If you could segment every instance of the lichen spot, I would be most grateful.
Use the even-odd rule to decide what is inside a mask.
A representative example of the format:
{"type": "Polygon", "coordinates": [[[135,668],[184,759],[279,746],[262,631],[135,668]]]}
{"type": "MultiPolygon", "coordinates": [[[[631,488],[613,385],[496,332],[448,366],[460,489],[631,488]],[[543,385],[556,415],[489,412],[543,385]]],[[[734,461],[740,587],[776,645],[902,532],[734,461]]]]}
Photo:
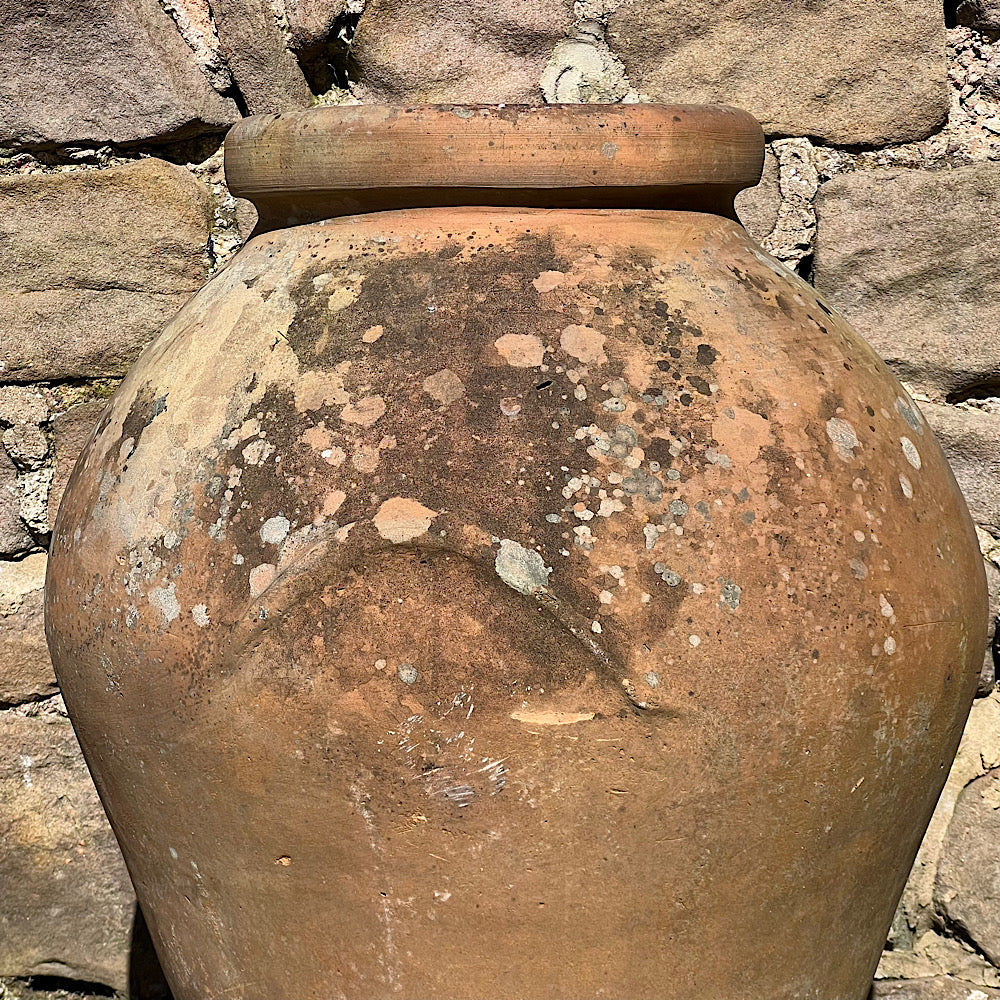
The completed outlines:
{"type": "Polygon", "coordinates": [[[826,423],[826,433],[834,445],[838,455],[844,460],[848,461],[854,458],[853,449],[859,446],[859,441],[854,428],[850,423],[840,418],[832,417],[826,423]]]}
{"type": "Polygon", "coordinates": [[[906,499],[912,499],[914,494],[911,482],[904,474],[900,474],[899,477],[900,486],[903,494],[906,499]]]}
{"type": "Polygon", "coordinates": [[[604,350],[605,336],[590,326],[582,325],[570,325],[563,329],[560,339],[560,345],[566,353],[584,363],[602,363],[607,360],[604,350]]]}
{"type": "Polygon", "coordinates": [[[547,588],[549,575],[552,571],[551,567],[546,567],[542,558],[536,551],[525,548],[517,542],[509,539],[503,539],[500,543],[500,548],[495,560],[495,570],[506,585],[524,595],[532,595],[547,588]]]}
{"type": "Polygon", "coordinates": [[[210,623],[210,619],[207,610],[207,606],[204,604],[194,605],[191,612],[192,617],[196,625],[200,627],[207,627],[210,623]]]}
{"type": "Polygon", "coordinates": [[[900,440],[903,453],[910,465],[919,471],[922,463],[918,450],[909,438],[902,436],[900,440]]]}
{"type": "Polygon", "coordinates": [[[165,586],[152,589],[149,593],[148,597],[150,604],[157,608],[163,617],[166,624],[169,624],[179,616],[180,608],[175,592],[175,584],[171,582],[165,586]]]}
{"type": "Polygon", "coordinates": [[[264,592],[274,579],[277,573],[277,567],[273,564],[265,563],[257,566],[252,569],[249,575],[249,588],[251,596],[257,597],[264,592]]]}
{"type": "Polygon", "coordinates": [[[552,290],[562,284],[566,276],[564,272],[551,270],[542,272],[531,283],[539,293],[544,293],[552,290]]]}
{"type": "Polygon", "coordinates": [[[373,519],[373,524],[381,537],[394,543],[405,543],[426,533],[437,512],[426,507],[414,499],[400,496],[395,496],[383,502],[373,519]]]}
{"type": "Polygon", "coordinates": [[[407,663],[401,663],[397,668],[397,676],[399,680],[408,685],[414,684],[419,679],[419,672],[413,664],[407,663]]]}
{"type": "Polygon", "coordinates": [[[377,325],[369,328],[362,334],[362,341],[367,344],[372,344],[378,341],[384,334],[384,327],[381,325],[377,325]]]}
{"type": "Polygon", "coordinates": [[[919,412],[914,404],[911,401],[898,396],[895,403],[895,409],[912,430],[923,436],[924,431],[919,412]]]}
{"type": "Polygon", "coordinates": [[[462,398],[465,393],[465,388],[460,378],[452,371],[446,368],[425,378],[422,383],[422,390],[442,405],[448,405],[462,398]]]}
{"type": "Polygon", "coordinates": [[[495,346],[498,352],[512,367],[523,368],[540,367],[544,362],[545,349],[541,340],[534,335],[514,334],[506,334],[495,341],[495,346]]]}
{"type": "Polygon", "coordinates": [[[280,544],[288,535],[290,528],[290,522],[286,517],[279,515],[268,519],[264,522],[259,531],[260,538],[266,544],[280,544]]]}
{"type": "Polygon", "coordinates": [[[347,404],[341,412],[340,416],[343,421],[356,424],[366,428],[374,425],[386,412],[386,407],[383,397],[378,395],[363,398],[354,403],[347,404]]]}

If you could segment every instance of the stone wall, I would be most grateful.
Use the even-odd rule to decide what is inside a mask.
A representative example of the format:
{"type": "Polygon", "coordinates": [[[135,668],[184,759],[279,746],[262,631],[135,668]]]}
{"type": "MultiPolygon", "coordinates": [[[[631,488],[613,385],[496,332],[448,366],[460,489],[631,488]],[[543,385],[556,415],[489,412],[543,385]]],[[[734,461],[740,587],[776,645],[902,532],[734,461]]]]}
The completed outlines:
{"type": "MultiPolygon", "coordinates": [[[[242,115],[333,102],[723,102],[745,106],[763,122],[770,139],[763,183],[739,199],[741,218],[766,249],[819,287],[873,343],[907,385],[938,434],[977,522],[996,621],[1000,573],[1000,2],[834,0],[792,6],[775,0],[575,0],[0,0],[0,35],[7,51],[0,93],[0,918],[0,998],[65,988],[163,997],[165,988],[149,967],[128,879],[76,745],[45,650],[41,606],[49,531],[73,464],[105,400],[137,354],[182,302],[233,254],[255,221],[252,207],[229,197],[220,167],[223,131],[242,115]]],[[[978,695],[961,750],[900,905],[875,986],[876,996],[968,1000],[1000,996],[1000,699],[994,688],[993,629],[978,695]]]]}

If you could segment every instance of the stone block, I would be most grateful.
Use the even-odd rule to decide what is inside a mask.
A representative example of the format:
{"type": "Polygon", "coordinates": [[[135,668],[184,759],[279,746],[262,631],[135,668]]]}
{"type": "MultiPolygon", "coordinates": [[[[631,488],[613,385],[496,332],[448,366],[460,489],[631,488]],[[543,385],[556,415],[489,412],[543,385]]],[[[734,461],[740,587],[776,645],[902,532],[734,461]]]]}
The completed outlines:
{"type": "Polygon", "coordinates": [[[130,880],[69,723],[65,718],[45,716],[30,718],[0,712],[0,886],[0,976],[56,976],[104,984],[122,992],[127,986],[130,941],[135,902],[130,880]]]}
{"type": "Polygon", "coordinates": [[[1000,997],[1000,990],[967,982],[951,976],[935,976],[920,979],[902,980],[886,980],[878,981],[874,984],[870,1000],[993,1000],[1000,997]]]}
{"type": "Polygon", "coordinates": [[[893,367],[897,375],[918,391],[940,401],[969,398],[1000,381],[1000,232],[995,208],[1000,200],[1000,164],[986,162],[955,169],[935,171],[883,169],[842,174],[821,187],[817,201],[818,226],[814,276],[815,284],[893,367]]]}
{"type": "Polygon", "coordinates": [[[43,591],[47,556],[39,552],[16,562],[0,562],[0,705],[13,705],[45,698],[57,693],[58,689],[45,640],[43,610],[43,591]]]}
{"type": "Polygon", "coordinates": [[[754,113],[769,135],[815,137],[833,144],[879,144],[910,141],[928,136],[944,122],[948,109],[945,26],[940,3],[929,0],[890,0],[876,4],[845,0],[790,5],[779,0],[713,0],[690,0],[682,5],[670,0],[624,0],[607,15],[607,40],[612,51],[622,60],[632,86],[652,101],[733,104],[754,113]]]}
{"type": "Polygon", "coordinates": [[[974,408],[922,402],[920,408],[941,444],[975,521],[985,526],[995,535],[1000,535],[1000,414],[974,408]]]}
{"type": "Polygon", "coordinates": [[[948,831],[938,869],[935,895],[937,905],[946,918],[995,965],[1000,965],[1000,853],[996,850],[1000,839],[1000,767],[970,783],[960,794],[948,831]]]}
{"type": "Polygon", "coordinates": [[[0,348],[0,380],[17,381],[97,377],[124,373],[141,349],[206,278],[208,267],[207,246],[213,208],[208,189],[183,168],[155,159],[144,159],[122,166],[90,171],[0,178],[0,197],[5,207],[0,216],[0,322],[5,332],[0,348]]]}
{"type": "Polygon", "coordinates": [[[351,54],[358,71],[359,88],[367,100],[431,103],[441,102],[542,104],[541,78],[555,47],[573,31],[572,5],[562,0],[540,0],[531,4],[508,0],[369,0],[357,27],[351,54]]]}
{"type": "Polygon", "coordinates": [[[0,0],[0,36],[4,41],[4,71],[0,78],[0,146],[126,143],[175,138],[207,131],[219,132],[240,117],[236,105],[213,88],[161,3],[156,0],[0,0]]]}

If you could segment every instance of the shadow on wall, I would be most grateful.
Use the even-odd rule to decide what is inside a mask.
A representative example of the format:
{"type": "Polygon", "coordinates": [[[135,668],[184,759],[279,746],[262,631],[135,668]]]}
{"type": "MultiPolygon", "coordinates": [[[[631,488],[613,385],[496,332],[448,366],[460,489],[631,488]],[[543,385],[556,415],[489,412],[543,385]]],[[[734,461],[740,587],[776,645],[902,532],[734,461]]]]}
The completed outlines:
{"type": "Polygon", "coordinates": [[[130,946],[127,995],[130,1000],[174,1000],[154,948],[143,914],[137,904],[135,910],[132,929],[130,946]]]}

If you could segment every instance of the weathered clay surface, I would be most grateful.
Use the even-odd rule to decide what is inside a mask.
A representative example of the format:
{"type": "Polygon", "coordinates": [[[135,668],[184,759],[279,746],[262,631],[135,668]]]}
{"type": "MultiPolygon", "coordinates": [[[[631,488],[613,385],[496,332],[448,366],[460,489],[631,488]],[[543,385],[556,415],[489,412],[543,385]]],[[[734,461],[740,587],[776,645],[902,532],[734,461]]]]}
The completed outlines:
{"type": "Polygon", "coordinates": [[[841,175],[822,187],[816,206],[819,219],[815,264],[815,282],[905,381],[937,399],[975,395],[979,387],[1000,381],[1000,279],[1000,233],[994,208],[1000,198],[1000,163],[983,163],[952,170],[929,172],[913,170],[875,170],[841,175]]]}
{"type": "Polygon", "coordinates": [[[757,250],[733,222],[685,213],[432,209],[352,218],[260,236],[188,304],[122,385],[64,499],[49,574],[53,648],[65,697],[80,726],[179,999],[343,993],[354,997],[473,998],[504,989],[518,998],[662,997],[664,968],[702,997],[807,994],[856,1000],[870,981],[893,909],[960,735],[981,662],[985,598],[975,538],[929,429],[888,370],[810,290],[757,250]],[[260,963],[261,951],[287,917],[280,962],[260,963]]]}
{"type": "Polygon", "coordinates": [[[0,0],[0,35],[4,40],[4,72],[0,78],[0,145],[23,144],[134,142],[142,140],[161,140],[202,131],[220,131],[240,117],[234,102],[217,93],[191,57],[191,52],[158,0],[0,0]]]}
{"type": "Polygon", "coordinates": [[[23,718],[5,712],[0,715],[0,885],[18,894],[19,906],[0,908],[0,976],[52,975],[105,984],[124,991],[127,981],[129,942],[134,902],[130,881],[67,719],[23,718]]]}
{"type": "Polygon", "coordinates": [[[679,5],[671,0],[625,0],[608,14],[607,42],[624,63],[631,85],[650,100],[733,104],[754,113],[769,134],[814,136],[838,144],[902,142],[926,137],[944,122],[948,108],[945,68],[945,32],[940,4],[929,0],[892,0],[860,9],[856,0],[831,0],[825,3],[789,5],[778,0],[747,4],[741,0],[700,0],[679,5]]]}
{"type": "Polygon", "coordinates": [[[238,85],[251,114],[271,113],[309,107],[311,93],[295,56],[288,50],[284,32],[275,12],[275,5],[265,0],[212,0],[212,9],[220,41],[220,49],[238,85]]]}
{"type": "Polygon", "coordinates": [[[950,976],[939,976],[901,981],[884,980],[875,982],[872,992],[872,1000],[990,1000],[990,998],[1000,998],[1000,990],[966,982],[950,976]]]}
{"type": "Polygon", "coordinates": [[[956,407],[930,403],[921,403],[921,408],[943,448],[975,521],[990,528],[995,535],[1000,535],[1000,414],[964,407],[956,407]]]}
{"type": "Polygon", "coordinates": [[[572,5],[564,0],[546,0],[528,5],[512,0],[461,0],[369,0],[355,34],[351,55],[357,67],[359,90],[365,100],[426,103],[447,102],[519,103],[542,104],[541,76],[556,45],[573,31],[572,5]]]}
{"type": "Polygon", "coordinates": [[[0,217],[0,320],[5,331],[0,350],[0,377],[19,380],[98,376],[124,372],[139,352],[204,279],[208,271],[207,244],[212,208],[207,190],[185,170],[157,159],[144,159],[128,165],[81,173],[0,178],[4,210],[0,217]]]}
{"type": "Polygon", "coordinates": [[[994,965],[1000,965],[1000,861],[996,848],[1000,834],[1000,769],[996,769],[970,783],[960,795],[950,826],[937,878],[936,900],[945,917],[959,928],[994,965]]]}
{"type": "Polygon", "coordinates": [[[43,618],[43,588],[47,557],[43,554],[33,554],[20,561],[0,563],[0,704],[16,704],[49,696],[58,692],[45,640],[43,618]]]}

